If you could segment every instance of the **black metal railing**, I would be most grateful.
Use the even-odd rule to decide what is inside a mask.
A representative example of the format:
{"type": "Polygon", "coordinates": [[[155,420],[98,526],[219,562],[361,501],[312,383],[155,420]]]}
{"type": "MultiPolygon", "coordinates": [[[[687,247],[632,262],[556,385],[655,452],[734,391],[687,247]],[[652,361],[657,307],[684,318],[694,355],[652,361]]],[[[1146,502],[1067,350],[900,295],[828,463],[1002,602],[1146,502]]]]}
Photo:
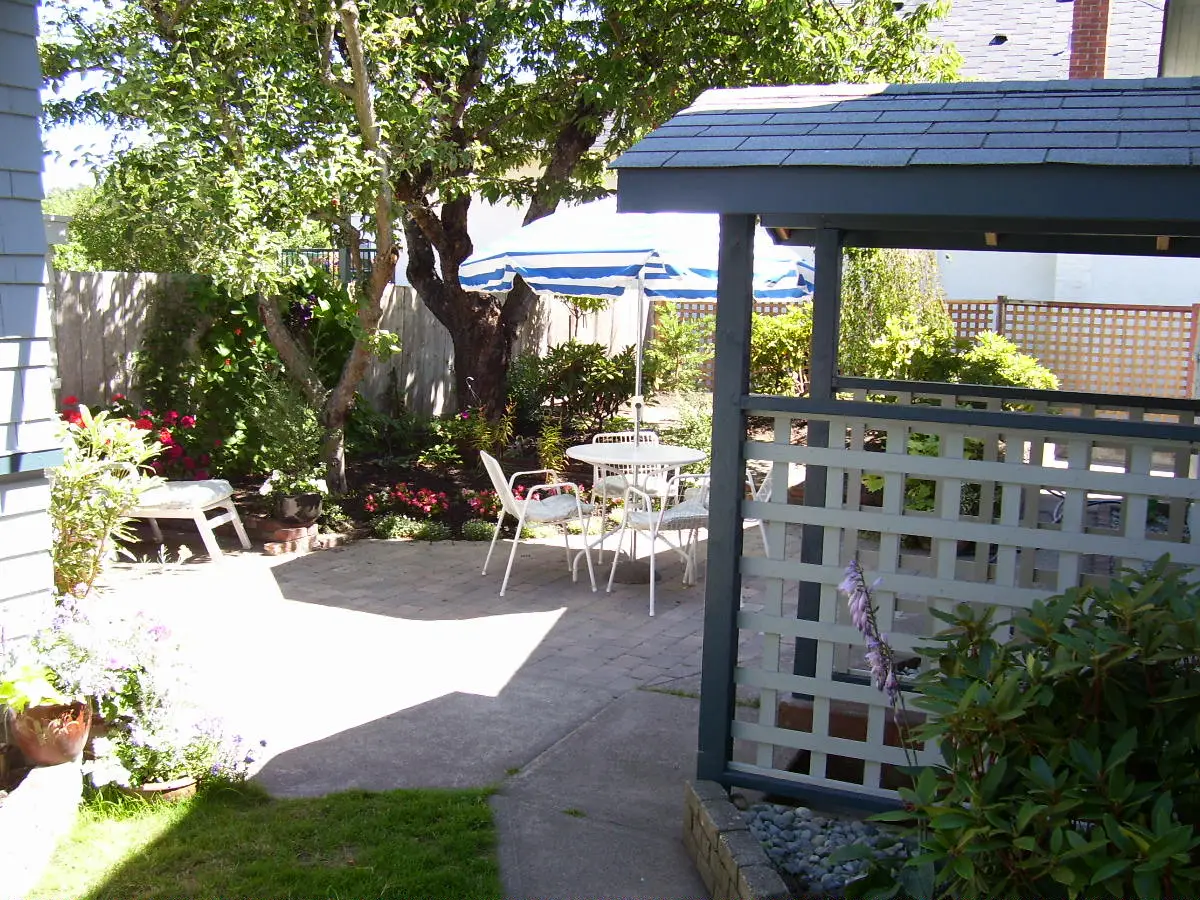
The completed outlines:
{"type": "Polygon", "coordinates": [[[376,248],[368,247],[360,250],[361,265],[360,270],[355,270],[351,263],[349,251],[345,249],[329,248],[305,248],[283,250],[283,260],[286,266],[304,261],[321,268],[334,275],[345,284],[355,280],[369,278],[372,272],[376,253],[376,248]]]}

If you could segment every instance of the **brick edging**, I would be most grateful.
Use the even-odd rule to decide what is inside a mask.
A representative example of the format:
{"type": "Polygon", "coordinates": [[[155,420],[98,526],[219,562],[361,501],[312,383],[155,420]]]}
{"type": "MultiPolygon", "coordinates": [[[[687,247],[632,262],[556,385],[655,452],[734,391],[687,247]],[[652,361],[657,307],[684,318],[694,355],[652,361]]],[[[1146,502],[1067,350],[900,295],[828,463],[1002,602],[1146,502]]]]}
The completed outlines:
{"type": "Polygon", "coordinates": [[[719,784],[708,780],[685,783],[684,844],[713,900],[787,900],[791,896],[781,877],[770,863],[760,842],[750,834],[746,821],[719,784]]]}

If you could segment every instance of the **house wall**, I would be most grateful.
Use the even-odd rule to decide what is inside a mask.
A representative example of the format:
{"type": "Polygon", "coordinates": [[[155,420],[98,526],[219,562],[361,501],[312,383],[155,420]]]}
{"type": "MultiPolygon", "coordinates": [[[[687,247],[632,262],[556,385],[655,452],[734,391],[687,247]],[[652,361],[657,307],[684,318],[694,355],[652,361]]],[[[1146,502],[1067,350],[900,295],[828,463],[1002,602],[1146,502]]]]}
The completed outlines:
{"type": "Polygon", "coordinates": [[[1170,305],[1189,306],[1200,301],[1200,259],[987,252],[979,251],[943,251],[938,253],[938,262],[948,300],[984,300],[1003,295],[1013,299],[1097,303],[1170,305]]]}
{"type": "Polygon", "coordinates": [[[1165,28],[1162,43],[1161,74],[1166,77],[1185,77],[1200,74],[1200,0],[1168,0],[1165,28]]]}
{"type": "Polygon", "coordinates": [[[36,44],[36,20],[33,0],[0,0],[0,623],[9,637],[22,633],[22,626],[49,601],[52,579],[50,560],[49,491],[45,470],[62,460],[55,438],[55,417],[51,396],[52,368],[50,323],[43,289],[46,241],[41,215],[41,146],[37,123],[39,74],[36,44]]]}

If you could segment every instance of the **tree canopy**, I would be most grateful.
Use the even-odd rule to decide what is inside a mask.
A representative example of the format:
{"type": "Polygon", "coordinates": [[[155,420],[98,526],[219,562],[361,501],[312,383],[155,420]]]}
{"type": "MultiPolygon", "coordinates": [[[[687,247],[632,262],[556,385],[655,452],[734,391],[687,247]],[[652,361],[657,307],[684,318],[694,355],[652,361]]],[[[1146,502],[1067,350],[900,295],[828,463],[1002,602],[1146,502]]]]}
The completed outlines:
{"type": "MultiPolygon", "coordinates": [[[[194,267],[236,292],[258,295],[265,322],[290,371],[317,402],[336,394],[348,404],[355,387],[317,385],[277,318],[279,285],[289,276],[280,253],[286,237],[313,220],[325,223],[353,254],[370,238],[387,261],[401,226],[409,253],[408,278],[453,339],[459,404],[466,406],[468,376],[491,411],[503,403],[506,374],[516,329],[532,311],[533,294],[521,286],[502,297],[467,293],[459,286],[458,267],[473,249],[466,218],[474,197],[527,203],[526,222],[552,212],[560,201],[602,196],[605,162],[710,87],[802,82],[943,80],[953,75],[958,57],[927,36],[928,24],[947,9],[945,0],[899,9],[889,0],[601,0],[169,0],[116,0],[98,12],[56,6],[42,49],[47,80],[54,86],[75,71],[99,72],[103,83],[73,98],[48,102],[47,113],[57,123],[94,119],[145,130],[149,141],[117,158],[109,175],[121,184],[113,199],[131,208],[158,209],[199,238],[189,252],[194,267]]],[[[376,278],[359,293],[363,337],[377,329],[385,278],[376,278]]],[[[346,376],[366,368],[357,349],[346,376]]]]}

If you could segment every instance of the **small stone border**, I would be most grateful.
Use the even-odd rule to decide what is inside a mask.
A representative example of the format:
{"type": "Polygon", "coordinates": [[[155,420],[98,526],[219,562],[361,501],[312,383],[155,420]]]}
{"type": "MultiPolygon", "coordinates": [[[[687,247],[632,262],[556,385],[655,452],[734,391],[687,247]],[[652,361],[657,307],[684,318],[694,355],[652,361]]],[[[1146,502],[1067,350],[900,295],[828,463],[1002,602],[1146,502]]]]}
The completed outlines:
{"type": "Polygon", "coordinates": [[[791,895],[782,878],[771,864],[760,842],[750,834],[749,827],[742,814],[733,804],[722,786],[709,780],[685,784],[685,812],[683,838],[685,847],[713,900],[789,900],[791,895]]]}

